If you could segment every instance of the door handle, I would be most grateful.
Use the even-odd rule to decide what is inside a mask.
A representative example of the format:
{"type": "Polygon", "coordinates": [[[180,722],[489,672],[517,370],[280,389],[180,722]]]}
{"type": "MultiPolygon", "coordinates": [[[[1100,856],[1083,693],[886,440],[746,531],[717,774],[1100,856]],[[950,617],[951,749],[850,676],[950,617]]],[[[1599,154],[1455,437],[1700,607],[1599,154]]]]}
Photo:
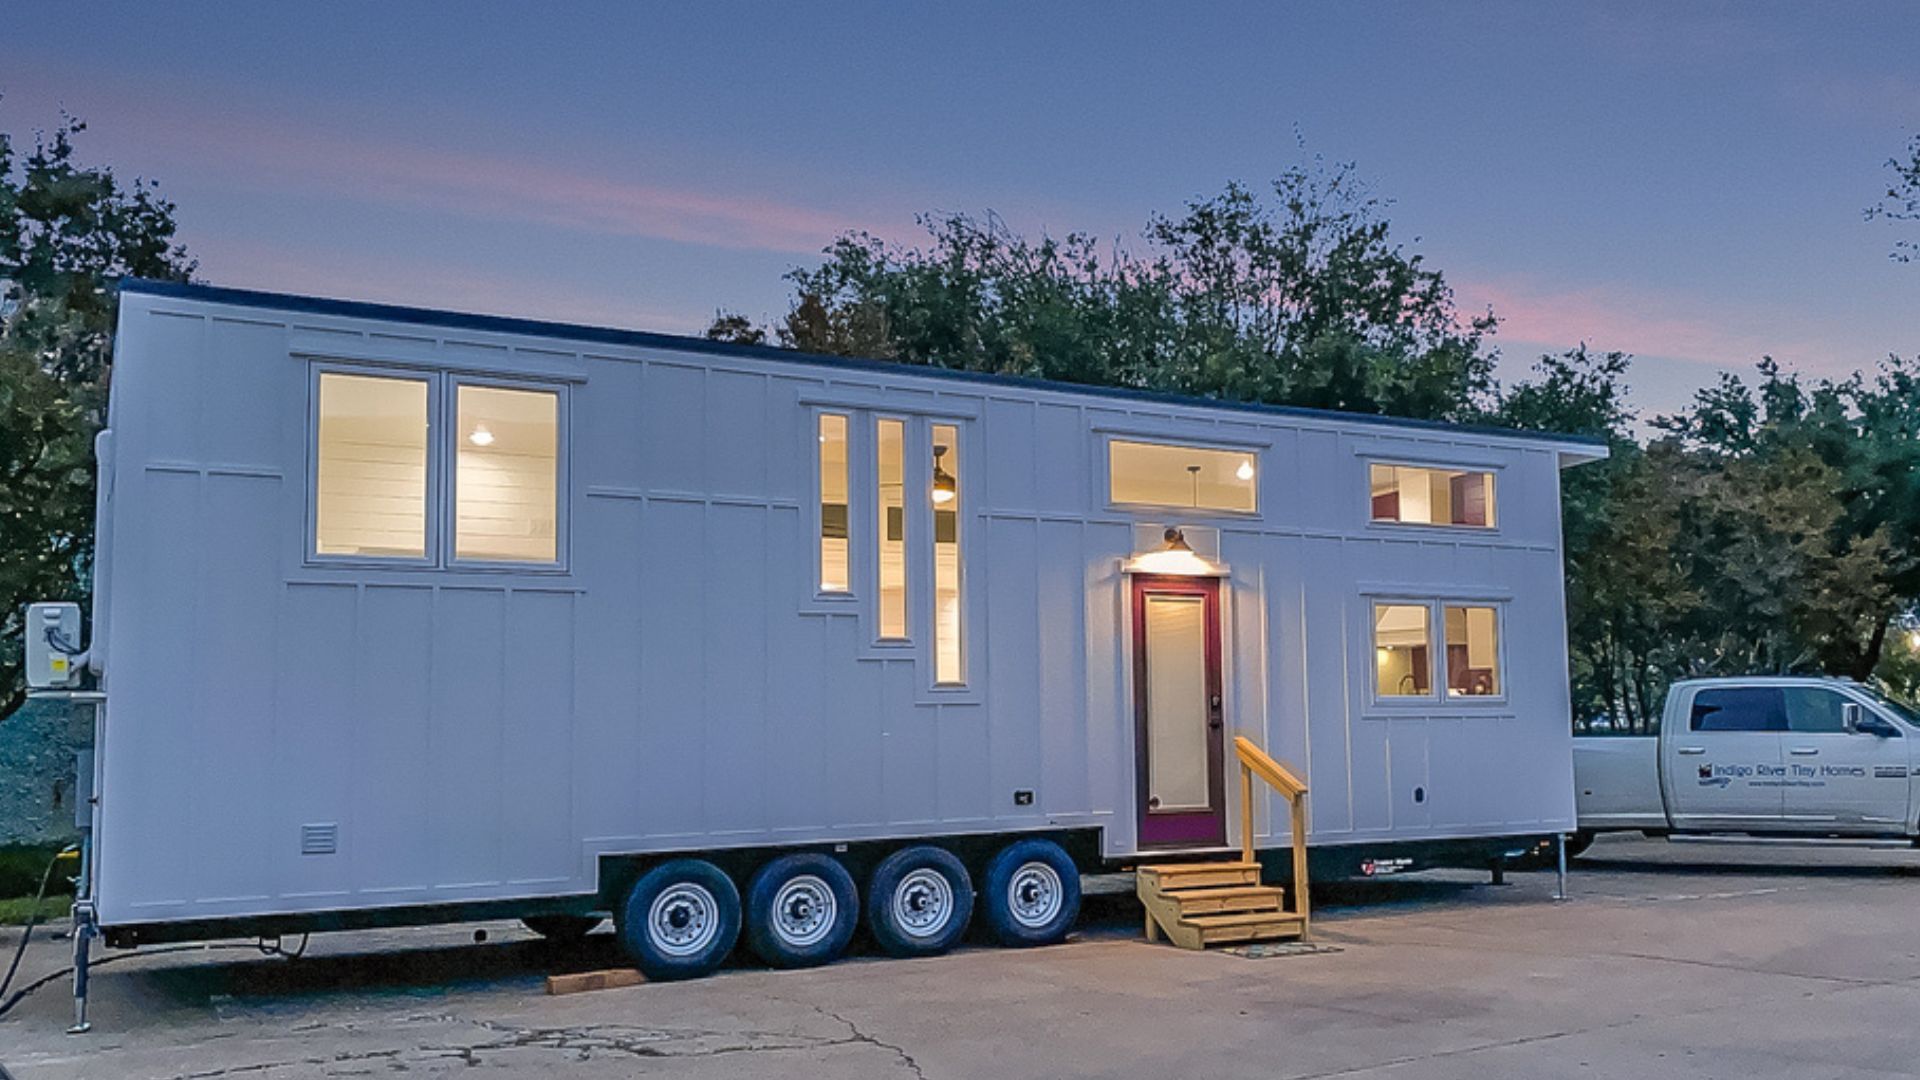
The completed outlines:
{"type": "Polygon", "coordinates": [[[1676,752],[1681,755],[1690,756],[1702,755],[1706,752],[1704,747],[1679,747],[1676,752]]]}
{"type": "Polygon", "coordinates": [[[1209,697],[1209,727],[1216,730],[1222,728],[1222,699],[1220,695],[1214,694],[1209,697]]]}
{"type": "Polygon", "coordinates": [[[1795,747],[1789,749],[1789,754],[1800,756],[1812,756],[1818,754],[1818,749],[1813,747],[1795,747]]]}

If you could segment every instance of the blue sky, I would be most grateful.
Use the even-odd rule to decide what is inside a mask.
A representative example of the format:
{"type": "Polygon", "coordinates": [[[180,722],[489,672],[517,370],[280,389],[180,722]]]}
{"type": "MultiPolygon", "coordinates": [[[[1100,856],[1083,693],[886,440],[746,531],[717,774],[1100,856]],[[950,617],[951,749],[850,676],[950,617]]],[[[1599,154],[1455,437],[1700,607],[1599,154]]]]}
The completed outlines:
{"type": "Polygon", "coordinates": [[[1746,368],[1764,352],[1810,374],[1840,374],[1920,349],[1920,267],[1888,261],[1897,226],[1861,218],[1885,182],[1884,163],[1920,125],[1920,7],[1905,3],[1124,5],[1094,4],[605,5],[166,5],[13,1],[0,33],[0,127],[17,134],[52,125],[63,107],[88,121],[87,157],[162,181],[205,278],[217,283],[672,331],[697,331],[720,306],[768,319],[786,308],[783,274],[848,228],[911,241],[916,211],[996,211],[1023,232],[1082,230],[1135,242],[1145,219],[1238,180],[1262,181],[1311,154],[1353,163],[1392,206],[1396,230],[1450,277],[1466,307],[1493,306],[1508,378],[1539,352],[1585,342],[1636,353],[1635,403],[1646,412],[1672,408],[1721,370],[1746,368]]]}

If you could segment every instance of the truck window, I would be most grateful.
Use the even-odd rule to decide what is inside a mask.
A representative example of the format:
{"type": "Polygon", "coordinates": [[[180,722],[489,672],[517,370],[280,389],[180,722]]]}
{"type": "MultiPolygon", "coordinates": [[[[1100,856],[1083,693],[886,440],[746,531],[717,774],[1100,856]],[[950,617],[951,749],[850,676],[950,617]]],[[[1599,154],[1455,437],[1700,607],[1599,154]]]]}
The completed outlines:
{"type": "Polygon", "coordinates": [[[1789,730],[1802,733],[1842,733],[1846,731],[1843,709],[1846,699],[1831,690],[1811,687],[1793,687],[1784,690],[1786,702],[1789,730]]]}
{"type": "Polygon", "coordinates": [[[1783,694],[1779,688],[1706,688],[1695,693],[1692,704],[1690,727],[1696,731],[1788,731],[1787,716],[1783,694]]]}

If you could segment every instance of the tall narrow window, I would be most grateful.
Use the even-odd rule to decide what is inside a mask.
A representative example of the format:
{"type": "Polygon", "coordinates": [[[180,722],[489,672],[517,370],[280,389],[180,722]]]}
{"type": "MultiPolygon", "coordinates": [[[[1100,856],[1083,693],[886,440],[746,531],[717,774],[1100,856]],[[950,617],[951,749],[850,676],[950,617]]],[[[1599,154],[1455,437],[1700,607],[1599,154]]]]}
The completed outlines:
{"type": "Polygon", "coordinates": [[[368,376],[324,371],[318,379],[314,553],[331,556],[425,558],[427,551],[429,384],[423,379],[368,376]]]}
{"type": "Polygon", "coordinates": [[[455,473],[454,556],[464,560],[528,563],[557,562],[559,402],[557,393],[463,384],[458,387],[455,473]]]}
{"type": "Polygon", "coordinates": [[[836,414],[821,414],[818,419],[819,522],[819,591],[824,592],[847,592],[850,587],[849,556],[849,504],[848,417],[836,414]]]}
{"type": "Polygon", "coordinates": [[[878,501],[878,609],[879,637],[891,639],[907,638],[907,609],[906,524],[904,479],[905,424],[898,419],[879,419],[876,425],[876,454],[878,501]]]}
{"type": "Polygon", "coordinates": [[[1429,607],[1424,604],[1398,604],[1376,603],[1373,607],[1373,634],[1376,668],[1376,695],[1381,698],[1427,696],[1431,694],[1431,640],[1429,607]]]}
{"type": "Polygon", "coordinates": [[[1502,692],[1499,665],[1499,630],[1497,609],[1490,606],[1449,606],[1444,608],[1448,695],[1453,696],[1499,696],[1502,692]]]}
{"type": "Polygon", "coordinates": [[[930,492],[933,516],[934,550],[934,657],[935,683],[952,685],[965,683],[962,632],[962,595],[960,550],[962,477],[957,427],[937,424],[931,427],[932,470],[930,492]]]}

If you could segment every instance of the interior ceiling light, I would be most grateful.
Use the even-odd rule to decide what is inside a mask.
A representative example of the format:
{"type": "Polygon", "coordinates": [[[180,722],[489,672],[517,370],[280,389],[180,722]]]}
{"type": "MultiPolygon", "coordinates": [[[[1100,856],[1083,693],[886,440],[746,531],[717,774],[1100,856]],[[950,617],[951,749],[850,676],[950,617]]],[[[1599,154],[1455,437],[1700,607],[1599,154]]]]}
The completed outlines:
{"type": "Polygon", "coordinates": [[[935,446],[933,450],[934,456],[933,481],[931,495],[932,502],[936,504],[945,504],[950,502],[956,497],[957,487],[955,477],[943,469],[940,461],[949,448],[944,446],[935,446]]]}
{"type": "Polygon", "coordinates": [[[1238,479],[1244,481],[1252,480],[1254,476],[1254,468],[1252,460],[1243,460],[1238,467],[1235,474],[1238,479]]]}
{"type": "Polygon", "coordinates": [[[485,424],[478,424],[469,437],[469,441],[474,445],[484,447],[492,445],[496,438],[485,424]]]}

